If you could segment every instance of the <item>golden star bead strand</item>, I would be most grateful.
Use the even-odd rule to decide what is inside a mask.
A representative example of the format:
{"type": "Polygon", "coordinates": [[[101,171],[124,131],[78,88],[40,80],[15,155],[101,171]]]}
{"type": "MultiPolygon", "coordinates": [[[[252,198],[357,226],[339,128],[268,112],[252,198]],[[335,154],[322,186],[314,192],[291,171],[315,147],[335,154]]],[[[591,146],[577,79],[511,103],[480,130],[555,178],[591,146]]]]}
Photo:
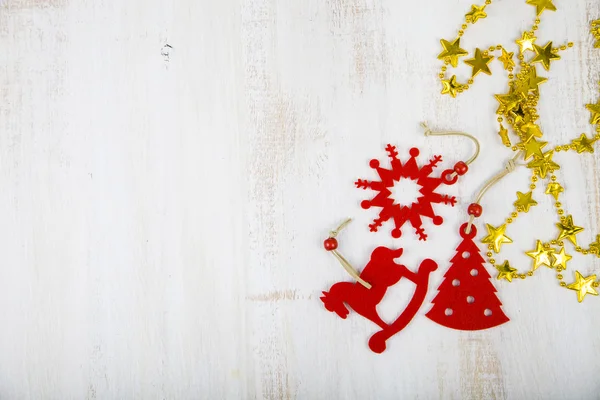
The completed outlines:
{"type": "Polygon", "coordinates": [[[517,199],[514,203],[515,209],[501,226],[495,227],[488,224],[488,234],[481,242],[488,244],[487,261],[498,270],[497,279],[511,281],[517,278],[524,279],[535,274],[538,269],[543,266],[556,270],[556,277],[559,281],[561,287],[576,291],[580,302],[584,299],[587,294],[598,295],[596,290],[600,285],[595,275],[584,277],[579,271],[575,271],[575,282],[568,284],[564,281],[563,271],[567,270],[567,264],[573,257],[566,252],[565,240],[573,244],[575,251],[584,255],[594,255],[600,258],[600,234],[596,236],[596,240],[585,249],[578,245],[577,236],[583,229],[575,224],[571,215],[566,215],[558,196],[564,191],[556,175],[552,174],[548,179],[546,193],[551,195],[555,199],[554,204],[558,218],[557,226],[559,230],[557,238],[547,243],[537,239],[535,248],[524,253],[531,258],[532,266],[529,270],[521,273],[506,260],[502,265],[497,265],[494,254],[500,254],[501,248],[496,248],[495,243],[512,243],[512,239],[508,237],[506,231],[509,225],[514,222],[521,213],[527,213],[529,209],[537,204],[533,197],[533,192],[538,186],[539,179],[534,172],[531,177],[530,193],[517,192],[517,199]]]}
{"type": "MultiPolygon", "coordinates": [[[[556,270],[556,278],[560,281],[560,286],[577,292],[579,302],[583,301],[587,294],[598,295],[597,289],[600,285],[595,275],[584,277],[579,271],[575,271],[575,282],[568,284],[564,281],[563,271],[567,270],[567,264],[573,257],[566,252],[565,245],[565,239],[573,243],[575,251],[585,255],[591,254],[600,257],[600,235],[596,235],[596,241],[590,244],[587,249],[577,245],[576,236],[584,230],[573,223],[572,215],[564,216],[565,212],[557,198],[561,192],[557,190],[554,203],[559,220],[557,224],[560,231],[557,238],[547,243],[537,239],[535,248],[524,253],[531,259],[532,265],[530,269],[524,272],[520,272],[511,266],[510,262],[506,259],[502,265],[498,265],[494,257],[494,253],[500,254],[502,244],[509,244],[513,242],[506,233],[508,226],[514,222],[520,214],[528,212],[531,207],[536,206],[537,202],[533,198],[533,191],[538,187],[537,183],[539,179],[536,174],[532,174],[530,187],[531,191],[526,193],[517,192],[517,200],[513,203],[515,209],[502,225],[495,227],[487,223],[488,234],[481,242],[488,244],[487,260],[498,272],[497,279],[512,282],[513,278],[523,280],[535,274],[542,266],[556,270]]],[[[547,186],[554,189],[562,186],[555,175],[551,175],[547,186]]]]}
{"type": "MultiPolygon", "coordinates": [[[[567,263],[572,257],[565,252],[564,242],[559,239],[567,239],[571,241],[575,247],[575,251],[584,255],[592,254],[600,257],[600,235],[596,235],[596,242],[591,243],[587,249],[577,245],[577,240],[576,235],[583,231],[583,228],[576,226],[573,222],[572,215],[565,216],[562,208],[562,204],[558,201],[558,195],[555,198],[555,208],[560,221],[557,225],[560,231],[558,238],[553,243],[559,246],[555,254],[555,260],[554,264],[557,273],[556,277],[559,281],[561,287],[576,291],[578,301],[582,302],[587,294],[598,295],[597,289],[600,285],[600,281],[598,281],[595,274],[585,277],[578,271],[575,271],[575,282],[568,284],[564,281],[563,271],[567,269],[567,263]]],[[[562,186],[555,175],[552,175],[549,186],[554,185],[562,186]]]]}
{"type": "MultiPolygon", "coordinates": [[[[514,52],[510,52],[501,44],[494,45],[486,49],[476,48],[472,58],[463,60],[464,63],[472,68],[471,78],[465,83],[459,83],[455,74],[447,78],[448,66],[457,67],[460,58],[468,56],[469,52],[460,47],[460,42],[469,26],[487,17],[486,9],[493,1],[486,0],[483,6],[472,5],[470,11],[465,15],[465,19],[455,38],[450,40],[441,39],[442,50],[437,57],[444,62],[438,75],[442,84],[442,94],[447,94],[453,97],[469,89],[477,75],[482,72],[488,75],[492,74],[489,65],[495,58],[502,63],[504,69],[509,72],[509,80],[514,78],[513,72],[515,67],[514,52]]],[[[527,0],[526,3],[536,7],[536,17],[531,29],[523,32],[520,39],[516,40],[518,47],[518,58],[521,64],[525,61],[524,52],[529,51],[536,53],[530,63],[541,63],[546,70],[550,69],[551,62],[560,58],[558,52],[572,46],[571,44],[553,47],[551,41],[542,46],[536,44],[535,30],[537,31],[541,22],[540,16],[545,10],[556,11],[555,7],[551,0],[527,0]]],[[[508,144],[504,136],[503,144],[508,144]]],[[[500,134],[504,133],[501,127],[500,134]]]]}
{"type": "MultiPolygon", "coordinates": [[[[502,45],[492,46],[485,50],[476,48],[472,57],[462,61],[472,67],[472,75],[466,84],[461,84],[454,75],[448,79],[446,75],[449,65],[457,67],[460,59],[468,56],[468,52],[460,47],[460,41],[469,25],[487,17],[486,8],[492,2],[488,0],[483,7],[473,5],[455,39],[441,41],[443,50],[438,57],[444,64],[439,75],[443,86],[442,94],[448,94],[454,97],[469,89],[478,73],[491,74],[488,64],[496,57],[508,73],[508,92],[494,95],[499,104],[497,111],[498,134],[503,145],[513,150],[516,154],[509,162],[506,169],[486,184],[473,204],[469,207],[470,223],[482,214],[481,199],[487,190],[506,175],[515,169],[517,160],[521,155],[532,173],[529,191],[517,192],[513,211],[502,224],[497,226],[486,224],[487,234],[482,241],[488,245],[487,259],[498,271],[497,279],[512,282],[513,278],[525,279],[539,270],[555,269],[561,286],[576,291],[580,302],[589,294],[597,295],[596,289],[600,284],[595,275],[586,277],[575,271],[575,282],[569,284],[564,281],[563,273],[572,257],[566,252],[565,242],[573,244],[575,251],[584,255],[591,254],[600,257],[600,234],[586,249],[577,245],[577,235],[584,230],[575,224],[571,215],[566,214],[559,199],[565,188],[553,173],[561,167],[554,159],[555,154],[571,150],[580,154],[594,152],[594,143],[600,139],[600,101],[585,105],[590,114],[590,123],[595,126],[596,134],[590,139],[585,133],[573,139],[570,143],[551,147],[543,139],[543,132],[536,122],[539,118],[537,107],[540,97],[540,85],[546,82],[547,78],[538,75],[537,64],[549,71],[553,62],[560,59],[559,52],[574,46],[572,42],[554,47],[552,41],[540,44],[535,34],[541,22],[540,16],[546,11],[557,11],[552,0],[525,0],[536,9],[536,17],[530,30],[523,31],[515,42],[518,46],[515,63],[514,52],[510,52],[502,45]],[[501,265],[497,264],[493,254],[499,255],[503,246],[513,242],[507,233],[509,226],[521,215],[537,205],[533,192],[539,186],[545,189],[544,193],[553,198],[558,220],[556,224],[559,232],[556,238],[547,242],[536,240],[535,248],[525,252],[532,264],[530,269],[520,272],[506,261],[501,265]],[[517,138],[513,145],[510,136],[511,130],[517,138]],[[540,179],[548,182],[540,186],[540,179]]],[[[596,41],[600,40],[600,20],[591,23],[591,32],[596,41]]]]}

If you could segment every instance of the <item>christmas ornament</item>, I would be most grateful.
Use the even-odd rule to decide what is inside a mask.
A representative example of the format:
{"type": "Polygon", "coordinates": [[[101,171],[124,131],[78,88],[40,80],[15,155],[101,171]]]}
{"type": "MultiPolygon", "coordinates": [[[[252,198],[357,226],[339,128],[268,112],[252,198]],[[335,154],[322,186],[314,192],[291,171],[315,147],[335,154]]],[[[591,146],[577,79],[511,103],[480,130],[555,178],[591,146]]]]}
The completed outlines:
{"type": "Polygon", "coordinates": [[[433,308],[425,315],[430,319],[439,324],[452,329],[475,331],[495,327],[509,321],[500,307],[501,303],[495,294],[496,290],[491,281],[491,277],[484,267],[485,261],[481,255],[478,247],[473,241],[477,234],[477,229],[473,225],[467,234],[468,223],[464,223],[460,229],[460,235],[463,239],[457,248],[456,254],[451,260],[451,265],[444,276],[444,280],[438,288],[438,293],[432,302],[433,308]]]}
{"type": "Polygon", "coordinates": [[[506,243],[511,243],[514,241],[505,235],[506,227],[506,223],[498,227],[494,227],[489,224],[485,224],[487,225],[488,235],[482,241],[483,243],[487,243],[494,247],[495,252],[499,252],[502,245],[506,243]]]}
{"type": "Polygon", "coordinates": [[[527,0],[527,4],[533,5],[536,6],[536,12],[537,16],[541,15],[543,11],[547,10],[556,11],[556,8],[552,2],[552,0],[527,0]]]}
{"type": "Polygon", "coordinates": [[[372,253],[368,263],[359,275],[349,263],[337,251],[338,243],[335,236],[351,221],[348,220],[330,234],[324,243],[325,249],[333,253],[342,265],[358,283],[348,282],[340,282],[335,284],[327,291],[322,292],[321,300],[328,311],[336,313],[341,319],[346,319],[349,314],[349,308],[353,309],[356,313],[373,322],[381,329],[369,338],[369,348],[376,353],[382,353],[386,348],[386,341],[406,327],[416,314],[424,301],[427,294],[430,273],[437,269],[437,264],[428,258],[422,261],[416,273],[393,261],[403,255],[403,249],[390,249],[386,247],[378,247],[372,253]],[[413,296],[408,305],[396,320],[389,324],[384,321],[377,312],[377,306],[383,299],[388,288],[399,282],[403,278],[412,281],[416,286],[413,296]]]}
{"type": "Polygon", "coordinates": [[[566,286],[568,289],[575,290],[577,293],[578,301],[581,303],[587,294],[591,294],[597,296],[598,294],[595,288],[594,284],[596,280],[596,275],[592,275],[588,277],[583,277],[579,271],[576,271],[576,282],[566,286]]]}
{"type": "Polygon", "coordinates": [[[533,44],[536,55],[530,63],[541,63],[548,72],[550,69],[551,61],[555,60],[559,60],[562,58],[557,54],[555,53],[552,47],[552,42],[549,42],[543,47],[533,44]]]}
{"type": "MultiPolygon", "coordinates": [[[[560,57],[559,52],[573,47],[573,43],[555,46],[552,41],[540,42],[536,36],[543,14],[557,10],[553,0],[526,0],[527,4],[535,7],[534,21],[530,29],[521,32],[516,42],[518,48],[512,51],[500,43],[485,50],[475,48],[473,57],[463,61],[472,68],[471,78],[465,83],[460,83],[454,74],[451,78],[445,77],[449,66],[458,67],[460,57],[467,57],[470,52],[459,47],[454,52],[442,53],[437,57],[444,62],[439,77],[443,85],[442,94],[449,94],[453,97],[469,89],[479,72],[486,72],[487,64],[497,58],[508,73],[507,92],[494,95],[499,105],[496,112],[499,125],[498,134],[502,144],[512,149],[516,154],[508,162],[505,169],[484,186],[474,204],[481,207],[480,203],[484,194],[497,182],[520,165],[516,162],[522,158],[531,174],[528,190],[517,191],[514,201],[514,211],[499,225],[487,224],[487,234],[481,241],[489,247],[486,254],[489,263],[498,270],[497,279],[510,282],[515,278],[525,279],[534,275],[539,270],[554,269],[561,286],[577,292],[577,298],[580,303],[588,295],[595,295],[600,284],[594,273],[586,276],[575,270],[575,282],[565,283],[563,273],[572,257],[567,250],[567,243],[571,244],[576,252],[600,256],[600,234],[595,242],[585,246],[579,245],[579,236],[584,229],[565,210],[560,200],[567,187],[554,173],[561,168],[559,158],[561,153],[571,151],[582,155],[593,153],[595,144],[600,138],[600,100],[585,105],[590,114],[590,124],[595,126],[595,134],[591,136],[584,133],[574,137],[568,144],[554,145],[543,139],[543,133],[538,122],[539,116],[537,109],[541,94],[540,85],[546,82],[547,78],[538,75],[537,65],[541,65],[547,72],[560,57]],[[510,237],[510,225],[520,216],[538,204],[537,187],[545,188],[544,193],[553,199],[558,220],[555,225],[558,229],[555,237],[547,241],[534,239],[535,247],[524,250],[524,255],[530,260],[531,266],[527,271],[520,272],[507,261],[497,265],[495,257],[504,247],[513,243],[510,237]],[[517,63],[512,59],[517,54],[517,63]]],[[[456,38],[443,42],[459,44],[468,27],[483,18],[473,18],[473,11],[485,14],[492,1],[486,0],[483,6],[472,6],[456,38]]],[[[594,46],[600,48],[600,20],[591,22],[591,32],[595,39],[594,46]]],[[[471,214],[470,225],[480,214],[471,214]]]]}
{"type": "Polygon", "coordinates": [[[453,169],[446,169],[438,176],[432,176],[434,170],[442,160],[442,156],[436,155],[425,165],[419,168],[416,159],[421,152],[416,148],[409,149],[410,158],[403,164],[398,157],[398,152],[395,146],[388,144],[386,148],[390,162],[390,168],[383,168],[378,160],[374,159],[368,164],[376,171],[379,177],[379,181],[371,181],[359,179],[355,182],[356,187],[364,190],[370,189],[378,193],[372,199],[363,201],[361,205],[363,209],[380,208],[378,217],[369,226],[371,232],[376,232],[386,221],[393,220],[394,227],[390,234],[395,238],[401,237],[403,225],[409,221],[420,241],[428,240],[423,226],[422,216],[432,219],[433,225],[440,225],[444,222],[441,216],[435,215],[432,204],[444,204],[454,207],[457,198],[435,192],[442,185],[452,185],[456,183],[459,177],[467,173],[468,167],[476,158],[479,152],[479,144],[475,138],[470,135],[459,132],[432,132],[424,122],[425,136],[462,136],[467,137],[474,141],[477,147],[476,154],[465,162],[460,161],[455,164],[453,169]],[[419,192],[420,196],[411,205],[399,204],[393,197],[392,188],[402,180],[411,180],[420,186],[419,192]]]}
{"type": "Polygon", "coordinates": [[[460,48],[460,37],[451,42],[442,39],[441,42],[443,49],[442,53],[438,57],[438,58],[446,60],[450,63],[455,67],[459,66],[458,65],[458,58],[464,56],[468,54],[468,52],[460,48]]]}

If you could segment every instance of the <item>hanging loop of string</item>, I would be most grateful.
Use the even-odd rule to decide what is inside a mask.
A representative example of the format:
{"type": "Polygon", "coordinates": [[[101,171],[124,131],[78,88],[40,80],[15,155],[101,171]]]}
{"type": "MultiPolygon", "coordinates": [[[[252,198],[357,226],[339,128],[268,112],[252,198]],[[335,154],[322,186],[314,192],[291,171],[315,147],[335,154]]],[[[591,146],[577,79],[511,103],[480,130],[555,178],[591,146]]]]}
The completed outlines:
{"type": "Polygon", "coordinates": [[[334,238],[353,220],[350,217],[343,222],[334,230],[330,231],[330,233],[329,237],[334,238]]]}
{"type": "MultiPolygon", "coordinates": [[[[508,160],[506,164],[504,169],[488,181],[482,188],[479,192],[474,202],[476,204],[480,204],[481,201],[486,193],[496,184],[506,176],[516,170],[516,168],[524,164],[516,164],[517,159],[521,156],[522,151],[518,151],[512,158],[508,160]]],[[[472,225],[476,217],[474,215],[470,215],[469,221],[466,230],[466,234],[470,234],[472,225]]]]}
{"type": "MultiPolygon", "coordinates": [[[[359,283],[367,289],[371,289],[372,285],[362,279],[350,263],[335,249],[329,251],[336,257],[336,258],[340,263],[345,270],[359,283]]],[[[329,238],[333,239],[353,220],[349,218],[343,222],[335,229],[330,232],[329,238]]]]}
{"type": "MultiPolygon", "coordinates": [[[[476,160],[480,153],[480,144],[478,140],[473,136],[467,133],[455,131],[432,131],[426,122],[421,122],[421,126],[424,130],[424,136],[460,136],[465,137],[469,139],[474,143],[476,148],[474,154],[464,163],[469,165],[476,160]]],[[[451,179],[454,179],[458,175],[456,171],[451,174],[451,179]]]]}

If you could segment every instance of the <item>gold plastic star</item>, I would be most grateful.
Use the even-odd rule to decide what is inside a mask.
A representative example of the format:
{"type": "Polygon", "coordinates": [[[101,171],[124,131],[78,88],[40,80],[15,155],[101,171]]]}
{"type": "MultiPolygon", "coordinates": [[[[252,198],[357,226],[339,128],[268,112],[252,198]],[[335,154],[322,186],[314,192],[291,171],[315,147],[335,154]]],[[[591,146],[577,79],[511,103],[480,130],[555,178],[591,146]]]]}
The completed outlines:
{"type": "Polygon", "coordinates": [[[536,6],[536,10],[537,16],[541,15],[543,11],[547,9],[547,10],[556,11],[556,8],[552,2],[552,0],[527,0],[526,3],[532,5],[536,6]]]}
{"type": "Polygon", "coordinates": [[[552,173],[556,170],[560,169],[560,166],[552,160],[554,150],[544,153],[543,157],[536,157],[526,165],[542,178],[546,178],[548,172],[552,173]]]}
{"type": "Polygon", "coordinates": [[[515,66],[515,62],[513,60],[514,52],[507,52],[503,47],[502,49],[502,56],[501,56],[497,59],[502,62],[505,70],[507,70],[510,68],[515,66]]]}
{"type": "Polygon", "coordinates": [[[594,153],[594,149],[592,145],[598,140],[594,138],[593,140],[588,139],[586,135],[582,133],[580,137],[578,139],[574,139],[571,144],[575,145],[575,147],[578,153],[588,152],[590,153],[594,153]]]}
{"type": "Polygon", "coordinates": [[[539,138],[543,136],[543,134],[540,129],[538,125],[530,122],[525,124],[520,128],[523,133],[525,134],[526,140],[528,140],[533,137],[539,138]]]}
{"type": "Polygon", "coordinates": [[[550,182],[552,183],[549,183],[547,188],[545,192],[547,194],[551,194],[557,201],[560,194],[560,193],[565,192],[563,188],[559,183],[555,182],[550,182]]]}
{"type": "Polygon", "coordinates": [[[590,251],[598,257],[600,257],[600,235],[597,235],[596,237],[596,241],[594,242],[589,245],[590,251]]]}
{"type": "Polygon", "coordinates": [[[538,266],[544,265],[550,268],[552,268],[551,254],[555,251],[552,249],[545,249],[543,245],[540,240],[537,240],[536,248],[537,249],[524,253],[534,259],[533,270],[537,270],[538,266]]]}
{"type": "Polygon", "coordinates": [[[442,80],[443,88],[441,94],[450,94],[454,99],[457,95],[458,90],[462,88],[464,86],[456,82],[456,76],[452,76],[449,80],[442,80]]]}
{"type": "Polygon", "coordinates": [[[481,19],[488,17],[484,10],[486,6],[480,6],[472,5],[471,11],[465,15],[467,22],[474,23],[481,19]]]}
{"type": "Polygon", "coordinates": [[[529,86],[528,82],[524,79],[519,79],[519,78],[511,82],[509,82],[509,84],[514,91],[518,93],[522,94],[525,96],[527,96],[529,92],[529,86]]]}
{"type": "Polygon", "coordinates": [[[527,32],[523,32],[522,37],[521,39],[517,40],[516,41],[520,48],[520,53],[523,53],[528,50],[533,51],[534,51],[534,47],[533,46],[534,44],[537,39],[537,37],[535,37],[533,33],[527,32]]]}
{"type": "Polygon", "coordinates": [[[530,158],[534,156],[543,157],[543,153],[542,149],[547,145],[547,142],[537,141],[535,137],[530,136],[528,140],[524,143],[523,142],[519,143],[519,147],[525,152],[524,157],[525,162],[530,158]]]}
{"type": "Polygon", "coordinates": [[[514,202],[514,206],[517,207],[521,207],[521,208],[525,213],[529,212],[531,206],[535,206],[539,204],[532,198],[532,191],[529,192],[524,194],[524,193],[517,191],[517,195],[518,199],[514,202]]]}
{"type": "Polygon", "coordinates": [[[499,94],[493,95],[500,104],[499,108],[496,113],[504,112],[502,113],[507,114],[517,107],[524,99],[523,94],[516,92],[511,88],[509,92],[505,94],[499,94]]]}
{"type": "Polygon", "coordinates": [[[600,102],[596,103],[598,104],[587,104],[586,107],[590,112],[591,114],[590,124],[594,125],[599,124],[600,124],[600,102]]]}
{"type": "Polygon", "coordinates": [[[564,220],[556,224],[556,225],[561,231],[559,235],[556,240],[560,241],[566,238],[572,242],[577,247],[577,242],[576,235],[580,233],[584,230],[582,227],[576,226],[574,225],[572,215],[568,215],[564,220]]]}
{"type": "Polygon", "coordinates": [[[567,286],[567,288],[573,290],[577,291],[578,302],[582,302],[587,294],[591,294],[597,296],[598,294],[592,285],[596,279],[596,275],[592,275],[585,277],[578,271],[576,271],[576,282],[573,283],[567,286]]]}
{"type": "Polygon", "coordinates": [[[508,131],[501,123],[500,125],[500,129],[498,133],[501,139],[503,144],[507,147],[511,147],[513,145],[512,144],[508,135],[508,131]]]}
{"type": "Polygon", "coordinates": [[[500,280],[505,279],[510,282],[512,282],[512,279],[517,270],[517,269],[511,267],[508,261],[506,261],[501,265],[495,265],[495,267],[498,271],[498,274],[497,279],[500,280]]]}
{"type": "Polygon", "coordinates": [[[488,66],[488,64],[495,58],[492,56],[484,56],[480,49],[476,47],[474,58],[469,59],[465,60],[465,64],[469,65],[473,68],[472,73],[472,77],[474,77],[480,72],[490,75],[492,74],[488,66]]]}
{"type": "Polygon", "coordinates": [[[549,42],[543,47],[533,44],[535,53],[536,51],[536,55],[531,61],[531,63],[536,63],[541,62],[545,69],[549,71],[551,61],[555,60],[559,60],[561,57],[557,54],[552,51],[552,42],[549,42]]]}
{"type": "Polygon", "coordinates": [[[468,55],[468,52],[461,48],[460,47],[460,37],[451,42],[450,42],[442,38],[440,41],[444,50],[438,55],[438,59],[442,60],[449,59],[452,66],[457,68],[458,64],[458,58],[464,56],[468,55]]]}
{"type": "Polygon", "coordinates": [[[557,252],[552,253],[553,259],[552,267],[556,268],[559,271],[568,269],[567,268],[567,262],[571,260],[572,258],[573,257],[565,253],[565,248],[561,246],[561,251],[557,253],[557,252]]]}
{"type": "Polygon", "coordinates": [[[523,103],[519,103],[516,108],[510,111],[509,115],[513,118],[516,124],[521,124],[521,123],[530,121],[531,117],[530,112],[529,114],[523,106],[523,103]]]}
{"type": "Polygon", "coordinates": [[[531,90],[537,92],[539,89],[539,85],[547,81],[549,79],[542,77],[538,77],[536,67],[532,66],[528,74],[527,81],[529,90],[531,90]]]}
{"type": "Polygon", "coordinates": [[[496,228],[489,224],[486,224],[488,232],[488,236],[485,237],[481,242],[487,244],[492,244],[495,252],[499,253],[502,245],[506,243],[511,243],[514,241],[505,235],[506,227],[506,223],[496,228]]]}

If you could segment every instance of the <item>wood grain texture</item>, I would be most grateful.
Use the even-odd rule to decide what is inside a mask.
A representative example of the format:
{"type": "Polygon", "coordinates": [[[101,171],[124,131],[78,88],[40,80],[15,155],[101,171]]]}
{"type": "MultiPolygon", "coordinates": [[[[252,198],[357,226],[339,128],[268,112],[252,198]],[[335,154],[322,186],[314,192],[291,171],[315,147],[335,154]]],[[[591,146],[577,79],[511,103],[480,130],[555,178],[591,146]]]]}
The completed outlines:
{"type": "MultiPolygon", "coordinates": [[[[458,242],[457,230],[474,193],[511,156],[497,138],[493,94],[505,90],[505,73],[495,63],[492,77],[480,76],[470,92],[455,100],[440,96],[437,78],[439,39],[453,36],[471,0],[434,0],[418,3],[394,0],[162,0],[0,0],[0,97],[0,250],[0,399],[598,399],[600,300],[594,297],[579,305],[574,294],[559,288],[550,270],[516,284],[496,283],[510,323],[487,332],[454,332],[424,319],[427,303],[408,328],[392,339],[384,355],[372,355],[365,343],[375,327],[354,315],[344,321],[322,310],[319,292],[346,275],[320,244],[330,230],[349,215],[356,220],[339,238],[343,255],[360,268],[375,245],[406,247],[404,263],[413,269],[426,254],[441,264],[430,285],[430,302],[458,242]],[[423,157],[442,152],[445,167],[470,155],[472,145],[458,138],[424,139],[418,125],[425,120],[434,128],[465,130],[482,140],[482,156],[462,183],[448,190],[460,199],[456,209],[436,208],[446,221],[423,244],[408,236],[394,242],[384,230],[373,236],[365,227],[375,215],[358,207],[363,194],[352,187],[356,177],[369,178],[368,160],[383,154],[384,143],[421,147],[423,157]],[[167,61],[161,51],[168,42],[172,47],[167,61]]],[[[592,49],[589,21],[600,17],[598,0],[555,0],[560,11],[546,14],[538,35],[541,42],[576,43],[549,72],[540,103],[541,125],[548,141],[554,145],[592,131],[584,105],[599,98],[600,51],[592,49]]],[[[585,244],[594,238],[600,224],[599,158],[593,155],[559,154],[560,178],[568,184],[564,206],[586,230],[580,237],[585,244]]],[[[494,0],[488,19],[469,30],[462,43],[465,48],[512,42],[529,21],[533,11],[521,0],[494,0]]],[[[555,230],[547,216],[553,206],[545,197],[529,216],[515,222],[512,247],[505,252],[521,269],[529,264],[523,253],[534,239],[555,230]]],[[[514,192],[527,186],[526,170],[517,171],[497,186],[485,200],[486,222],[499,223],[510,210],[514,192]]],[[[391,321],[411,296],[412,285],[401,283],[391,290],[380,310],[391,321]]],[[[600,273],[599,259],[575,255],[571,265],[587,274],[600,273]]]]}

